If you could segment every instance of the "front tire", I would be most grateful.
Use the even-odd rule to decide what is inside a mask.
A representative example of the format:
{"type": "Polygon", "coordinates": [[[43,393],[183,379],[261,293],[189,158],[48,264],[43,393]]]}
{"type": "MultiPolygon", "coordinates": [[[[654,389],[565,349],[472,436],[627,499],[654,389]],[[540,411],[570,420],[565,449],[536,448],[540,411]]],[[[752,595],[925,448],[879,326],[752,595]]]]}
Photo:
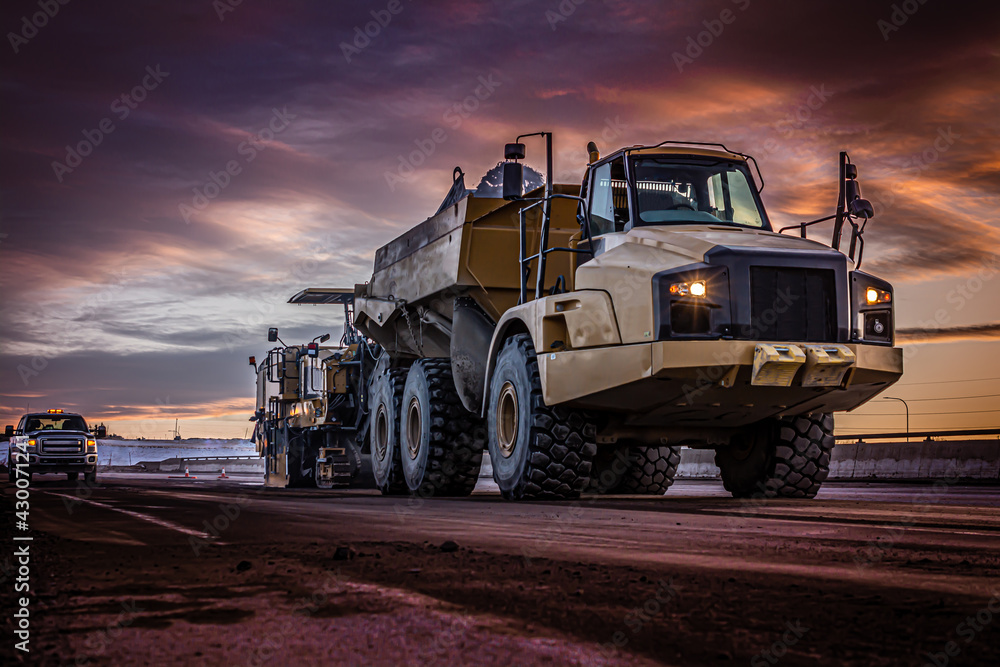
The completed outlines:
{"type": "Polygon", "coordinates": [[[833,434],[834,420],[830,413],[818,413],[788,418],[767,420],[726,448],[718,450],[715,459],[720,469],[724,487],[738,498],[756,497],[771,498],[779,497],[800,498],[814,498],[828,475],[832,449],[835,443],[833,434]]]}
{"type": "Polygon", "coordinates": [[[485,442],[481,421],[464,408],[455,388],[449,359],[423,359],[410,366],[402,396],[402,418],[400,430],[400,456],[403,475],[410,492],[421,497],[440,496],[467,496],[472,493],[478,479],[485,442]]]}
{"type": "Polygon", "coordinates": [[[85,473],[84,477],[84,481],[89,485],[93,485],[97,483],[97,473],[95,469],[94,471],[90,471],[85,473]]]}
{"type": "Polygon", "coordinates": [[[77,481],[79,477],[79,473],[75,472],[69,472],[71,473],[67,473],[67,478],[69,482],[73,482],[77,481]]]}
{"type": "Polygon", "coordinates": [[[513,500],[532,499],[563,499],[576,498],[589,481],[593,460],[597,450],[595,442],[596,429],[583,412],[559,406],[550,408],[544,404],[537,358],[531,339],[527,334],[518,334],[507,340],[497,359],[495,371],[491,379],[488,418],[489,448],[494,477],[504,498],[513,500]]]}

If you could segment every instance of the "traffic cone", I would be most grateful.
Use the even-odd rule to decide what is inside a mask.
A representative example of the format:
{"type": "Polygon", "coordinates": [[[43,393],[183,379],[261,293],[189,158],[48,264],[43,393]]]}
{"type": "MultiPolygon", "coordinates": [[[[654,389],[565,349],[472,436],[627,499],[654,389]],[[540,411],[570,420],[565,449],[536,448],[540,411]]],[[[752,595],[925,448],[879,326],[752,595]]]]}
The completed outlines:
{"type": "Polygon", "coordinates": [[[229,477],[226,473],[224,467],[223,467],[220,475],[217,479],[228,479],[229,477]]]}
{"type": "Polygon", "coordinates": [[[190,479],[194,480],[198,477],[190,475],[189,470],[187,466],[185,466],[184,475],[177,475],[175,476],[171,475],[167,477],[169,478],[186,479],[190,479]]]}

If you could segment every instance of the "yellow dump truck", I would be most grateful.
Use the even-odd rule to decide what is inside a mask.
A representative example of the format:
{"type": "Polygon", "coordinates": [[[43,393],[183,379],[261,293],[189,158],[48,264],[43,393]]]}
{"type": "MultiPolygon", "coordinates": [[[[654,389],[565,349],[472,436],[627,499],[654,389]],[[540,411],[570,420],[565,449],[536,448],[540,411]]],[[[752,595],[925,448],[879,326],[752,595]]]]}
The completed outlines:
{"type": "MultiPolygon", "coordinates": [[[[325,488],[348,485],[359,474],[362,459],[358,442],[364,439],[366,387],[363,379],[366,367],[374,367],[374,353],[367,342],[351,325],[353,291],[330,289],[307,289],[293,296],[289,303],[321,305],[343,305],[345,314],[344,334],[337,345],[325,345],[330,334],[320,335],[307,344],[274,346],[260,364],[251,356],[250,363],[256,374],[256,408],[251,420],[255,422],[253,440],[261,457],[265,459],[265,485],[270,487],[325,488]]],[[[269,342],[280,342],[277,329],[272,327],[268,333],[269,342]]]]}
{"type": "Polygon", "coordinates": [[[862,198],[855,165],[841,152],[837,210],[832,216],[776,231],[761,201],[762,178],[753,158],[716,144],[668,142],[623,148],[601,158],[594,144],[581,186],[552,184],[552,133],[536,133],[506,146],[505,159],[474,191],[466,188],[460,171],[438,212],[377,251],[371,281],[355,287],[356,328],[381,346],[381,357],[367,381],[372,459],[376,481],[384,493],[463,495],[472,491],[486,447],[501,494],[510,499],[571,498],[585,490],[662,494],[674,478],[681,446],[714,449],[726,488],[736,496],[813,497],[827,476],[833,440],[833,414],[862,405],[902,377],[902,353],[894,344],[892,286],[860,269],[871,204],[862,198]],[[543,137],[548,165],[544,186],[525,189],[525,138],[543,137]],[[834,233],[830,246],[806,238],[809,226],[831,219],[834,233]],[[840,250],[845,230],[850,230],[849,250],[840,250]]]}

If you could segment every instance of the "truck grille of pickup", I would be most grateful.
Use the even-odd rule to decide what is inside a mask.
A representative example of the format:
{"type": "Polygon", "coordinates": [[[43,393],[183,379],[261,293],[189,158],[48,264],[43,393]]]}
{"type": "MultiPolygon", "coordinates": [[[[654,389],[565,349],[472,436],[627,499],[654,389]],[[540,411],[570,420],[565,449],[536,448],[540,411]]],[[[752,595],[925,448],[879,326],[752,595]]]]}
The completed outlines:
{"type": "Polygon", "coordinates": [[[755,340],[817,342],[835,342],[837,338],[837,318],[834,271],[822,269],[775,267],[750,267],[751,307],[751,325],[744,331],[745,337],[755,340]]]}
{"type": "Polygon", "coordinates": [[[79,454],[84,453],[85,447],[85,440],[77,438],[42,438],[40,441],[40,453],[51,454],[79,454]]]}

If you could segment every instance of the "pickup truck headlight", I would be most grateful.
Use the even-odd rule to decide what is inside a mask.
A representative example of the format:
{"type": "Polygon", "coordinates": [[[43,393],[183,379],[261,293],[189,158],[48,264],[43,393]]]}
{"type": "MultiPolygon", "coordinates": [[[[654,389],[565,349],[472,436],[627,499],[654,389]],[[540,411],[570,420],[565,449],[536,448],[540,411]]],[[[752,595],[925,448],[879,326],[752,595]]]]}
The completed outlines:
{"type": "Polygon", "coordinates": [[[90,453],[96,454],[97,449],[97,445],[96,440],[88,439],[87,442],[87,452],[90,453]]]}
{"type": "Polygon", "coordinates": [[[32,449],[30,448],[35,448],[38,442],[34,439],[29,439],[26,444],[27,444],[27,448],[32,449]]]}

